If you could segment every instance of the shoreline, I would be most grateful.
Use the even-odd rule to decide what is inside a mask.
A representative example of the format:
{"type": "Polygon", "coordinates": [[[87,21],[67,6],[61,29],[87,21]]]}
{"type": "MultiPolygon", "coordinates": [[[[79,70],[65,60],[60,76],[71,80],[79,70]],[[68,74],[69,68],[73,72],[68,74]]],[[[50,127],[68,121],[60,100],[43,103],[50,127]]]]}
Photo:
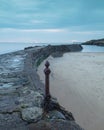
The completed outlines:
{"type": "MultiPolygon", "coordinates": [[[[58,104],[57,100],[52,101],[53,103],[57,102],[56,103],[61,111],[55,110],[48,112],[43,119],[42,104],[44,100],[44,86],[41,82],[38,75],[37,75],[36,71],[39,64],[52,53],[54,53],[54,56],[57,56],[56,52],[58,52],[58,56],[62,55],[63,52],[74,50],[72,51],[79,50],[78,51],[82,48],[77,46],[77,49],[75,49],[75,45],[70,47],[65,45],[63,46],[58,46],[54,48],[53,46],[48,46],[44,48],[36,48],[38,47],[32,48],[28,48],[23,51],[19,51],[12,53],[5,54],[0,56],[1,61],[0,66],[1,72],[0,76],[2,80],[0,84],[5,86],[4,88],[0,88],[1,91],[0,96],[2,97],[0,101],[1,105],[0,112],[0,125],[3,130],[8,130],[11,128],[17,130],[31,130],[34,128],[38,127],[42,128],[41,124],[46,125],[48,120],[49,124],[55,127],[53,123],[54,121],[58,121],[57,123],[57,127],[61,128],[62,127],[66,130],[68,129],[75,128],[75,130],[83,130],[76,123],[72,117],[73,117],[70,112],[68,112],[62,107],[58,104]],[[8,84],[11,84],[11,87],[7,87],[8,84]],[[8,122],[3,119],[7,120],[7,116],[9,116],[8,118],[8,122]],[[46,57],[41,57],[43,56],[42,53],[46,57]],[[6,104],[3,107],[2,104],[6,104]],[[5,99],[5,94],[7,95],[6,97],[5,99]],[[11,117],[12,115],[12,120],[10,119],[11,117]],[[55,116],[55,119],[52,118],[55,116]],[[60,125],[63,123],[63,126],[60,125]],[[66,124],[68,125],[66,127],[65,123],[66,124]],[[14,126],[13,122],[15,122],[14,126]],[[10,66],[7,65],[11,64],[10,65],[10,66]]],[[[47,128],[49,127],[48,125],[47,128]]]]}

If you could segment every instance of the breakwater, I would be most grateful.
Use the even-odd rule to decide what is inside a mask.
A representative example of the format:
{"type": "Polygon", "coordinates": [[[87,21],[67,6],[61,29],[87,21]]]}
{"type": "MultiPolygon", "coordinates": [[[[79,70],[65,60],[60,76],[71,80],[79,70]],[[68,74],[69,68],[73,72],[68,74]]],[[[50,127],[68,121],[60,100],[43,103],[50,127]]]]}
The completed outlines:
{"type": "MultiPolygon", "coordinates": [[[[83,48],[79,45],[68,45],[65,45],[61,46],[51,46],[43,47],[27,48],[23,51],[19,51],[11,54],[2,55],[0,58],[1,58],[1,67],[2,73],[0,74],[1,78],[5,75],[5,81],[8,77],[8,83],[13,83],[12,85],[7,88],[2,88],[1,86],[1,92],[0,96],[2,97],[0,101],[1,105],[1,109],[0,114],[1,118],[0,119],[0,125],[3,130],[8,130],[11,128],[16,130],[17,129],[25,130],[28,129],[39,128],[39,130],[43,128],[43,126],[50,127],[56,128],[55,127],[57,126],[54,126],[54,122],[56,122],[58,128],[67,130],[68,129],[83,130],[76,123],[72,114],[72,113],[68,112],[62,107],[59,104],[56,99],[52,98],[51,107],[52,105],[53,109],[47,113],[44,114],[43,109],[44,98],[45,94],[44,89],[45,91],[44,86],[41,82],[36,72],[37,68],[41,62],[45,59],[50,55],[57,56],[61,56],[63,53],[68,52],[75,51],[79,51],[83,48]],[[13,98],[13,101],[12,99],[10,103],[9,100],[6,101],[7,98],[9,99],[13,98]],[[5,92],[8,96],[9,97],[5,98],[5,92]],[[3,122],[4,120],[8,120],[8,123],[7,121],[3,122]],[[47,122],[48,123],[50,124],[47,126],[47,122]],[[10,63],[10,66],[7,65],[10,63]],[[4,70],[7,68],[7,71],[4,70]],[[12,123],[15,122],[14,124],[12,123]]],[[[2,80],[1,82],[2,86],[8,85],[7,84],[6,82],[2,80]]]]}

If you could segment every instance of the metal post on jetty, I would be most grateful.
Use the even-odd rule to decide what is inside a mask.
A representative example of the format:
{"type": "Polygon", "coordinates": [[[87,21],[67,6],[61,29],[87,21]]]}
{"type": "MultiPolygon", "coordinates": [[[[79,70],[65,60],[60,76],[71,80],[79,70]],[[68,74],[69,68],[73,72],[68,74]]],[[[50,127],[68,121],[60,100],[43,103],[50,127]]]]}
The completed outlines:
{"type": "Polygon", "coordinates": [[[45,97],[47,98],[51,98],[50,94],[49,81],[49,76],[51,72],[50,67],[49,69],[50,64],[47,60],[45,64],[46,68],[44,69],[45,77],[45,97]]]}
{"type": "Polygon", "coordinates": [[[60,105],[57,101],[57,99],[54,99],[53,96],[52,98],[50,94],[50,90],[49,86],[50,88],[49,83],[49,76],[51,72],[50,67],[49,69],[50,64],[47,60],[45,63],[45,67],[47,68],[44,69],[45,77],[45,95],[43,107],[44,107],[44,111],[43,116],[46,116],[47,113],[51,111],[56,110],[60,112],[64,115],[65,115],[65,117],[66,119],[75,121],[74,117],[73,117],[72,113],[70,113],[67,111],[62,107],[60,105]]]}
{"type": "Polygon", "coordinates": [[[45,77],[45,97],[44,108],[46,112],[48,109],[51,97],[50,93],[50,89],[49,86],[50,88],[49,83],[49,76],[51,72],[50,67],[49,69],[50,63],[47,61],[46,60],[45,67],[47,68],[44,69],[45,77]]]}

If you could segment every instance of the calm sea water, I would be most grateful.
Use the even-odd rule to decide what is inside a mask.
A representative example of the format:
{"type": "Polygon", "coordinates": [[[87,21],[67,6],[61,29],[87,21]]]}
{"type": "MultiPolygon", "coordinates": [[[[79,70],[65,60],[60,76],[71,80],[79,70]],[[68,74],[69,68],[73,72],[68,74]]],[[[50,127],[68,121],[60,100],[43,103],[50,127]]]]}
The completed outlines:
{"type": "MultiPolygon", "coordinates": [[[[13,43],[7,42],[9,43],[3,42],[4,43],[0,42],[0,54],[9,53],[7,52],[12,52],[20,50],[22,50],[26,47],[33,46],[38,46],[49,45],[50,43],[21,43],[11,42],[13,43]]],[[[60,45],[60,43],[51,43],[52,46],[53,45],[60,45]]],[[[63,43],[61,44],[65,44],[67,43],[63,43]]]]}
{"type": "MultiPolygon", "coordinates": [[[[15,51],[21,50],[25,48],[26,47],[32,46],[36,46],[39,45],[40,46],[47,45],[50,43],[0,43],[0,54],[2,54],[15,51]]],[[[97,46],[83,45],[83,49],[82,52],[104,52],[104,47],[97,46]]],[[[54,45],[57,43],[52,43],[52,45],[54,45]]],[[[59,45],[60,43],[56,44],[59,45]]]]}
{"type": "Polygon", "coordinates": [[[45,45],[45,43],[41,43],[43,44],[39,43],[38,44],[32,43],[0,43],[0,54],[2,54],[15,51],[22,50],[26,47],[32,46],[36,46],[39,45],[40,46],[45,45]]]}
{"type": "Polygon", "coordinates": [[[95,46],[87,45],[83,45],[82,44],[83,48],[82,52],[104,52],[104,47],[100,46],[95,46]]]}

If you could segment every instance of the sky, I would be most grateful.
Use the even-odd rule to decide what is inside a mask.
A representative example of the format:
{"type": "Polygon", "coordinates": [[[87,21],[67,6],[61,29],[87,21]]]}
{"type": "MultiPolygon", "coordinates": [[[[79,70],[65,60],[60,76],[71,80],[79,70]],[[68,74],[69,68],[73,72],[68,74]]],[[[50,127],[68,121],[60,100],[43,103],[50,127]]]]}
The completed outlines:
{"type": "Polygon", "coordinates": [[[56,42],[62,43],[65,42],[65,43],[72,42],[81,42],[93,39],[97,39],[104,38],[104,0],[0,0],[0,42],[49,42],[47,43],[56,42]]]}

